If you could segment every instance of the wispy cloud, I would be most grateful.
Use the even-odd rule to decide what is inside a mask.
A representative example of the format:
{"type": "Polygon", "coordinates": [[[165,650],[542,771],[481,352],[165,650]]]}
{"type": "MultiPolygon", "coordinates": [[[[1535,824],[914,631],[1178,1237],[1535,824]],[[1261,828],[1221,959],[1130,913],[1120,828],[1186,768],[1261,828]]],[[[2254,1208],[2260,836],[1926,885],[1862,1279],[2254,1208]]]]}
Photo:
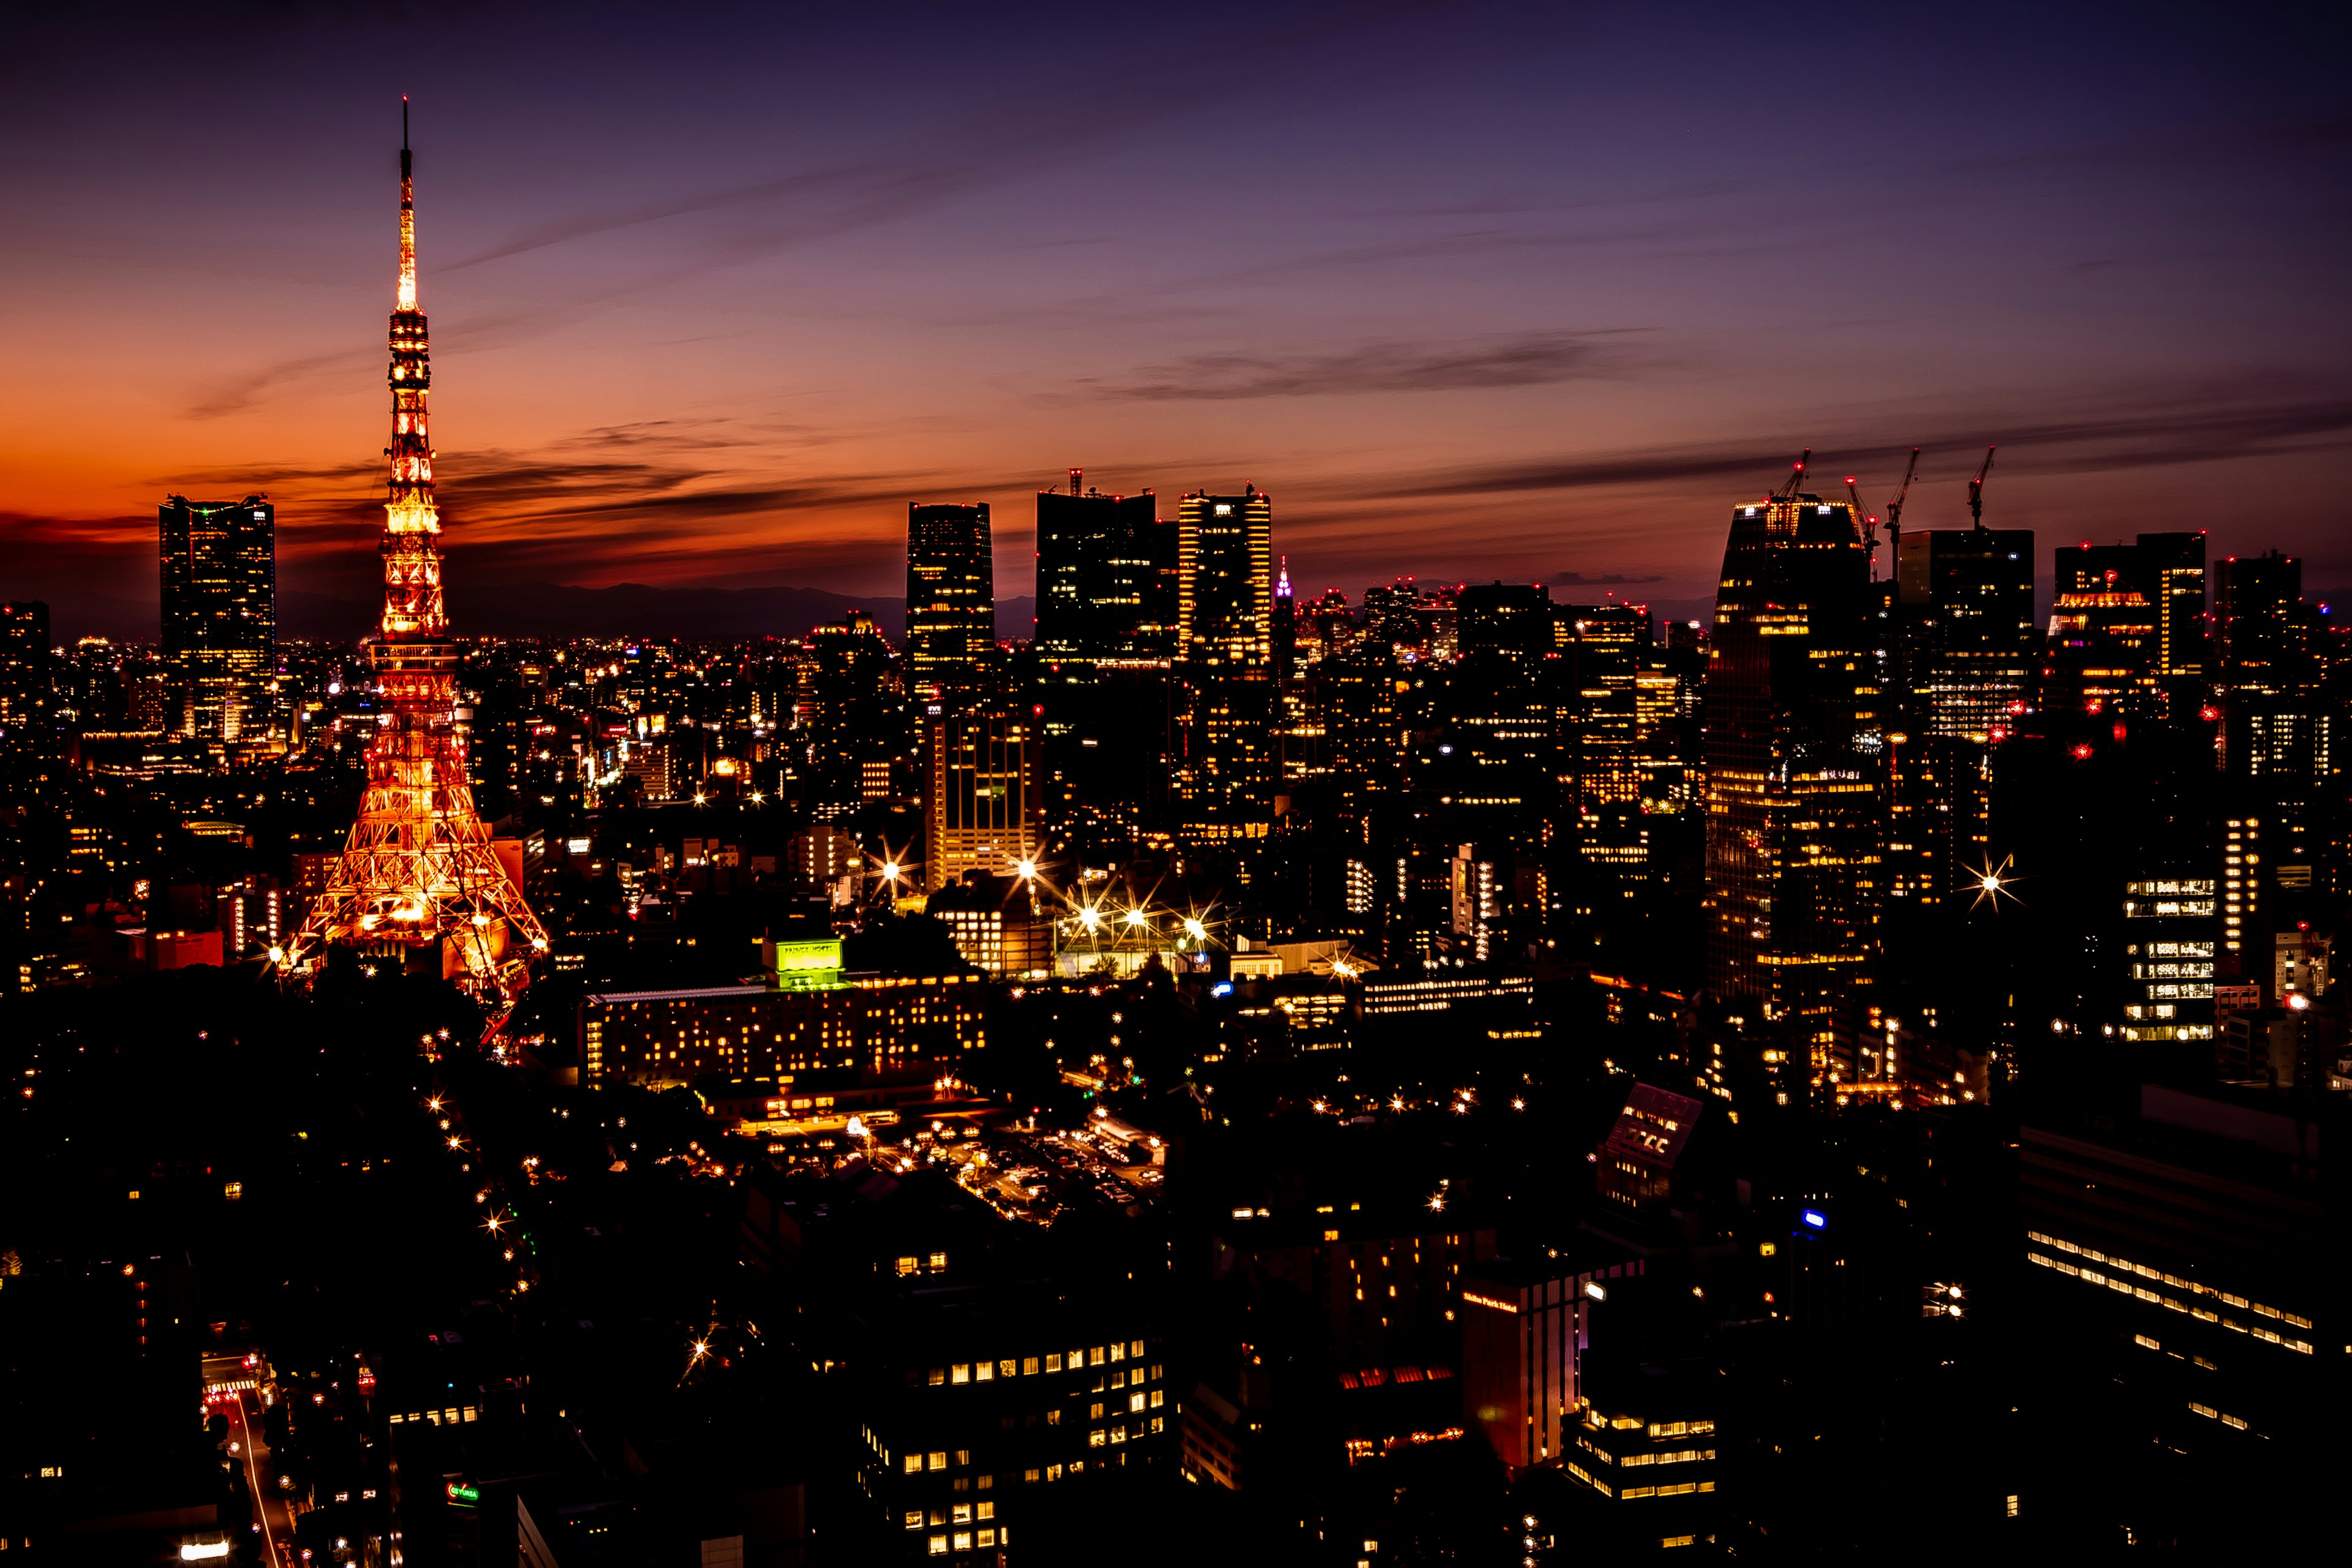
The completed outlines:
{"type": "MultiPolygon", "coordinates": [[[[1871,421],[1882,428],[1843,437],[1839,451],[1823,453],[1816,468],[1879,458],[1914,445],[1960,450],[1998,443],[2006,453],[2032,453],[2034,468],[2047,473],[2098,472],[2248,458],[2343,443],[2352,431],[2352,394],[2338,389],[2288,401],[2256,404],[2192,395],[2092,417],[2011,423],[1989,409],[1970,416],[1946,409],[1908,430],[1888,428],[1883,416],[1871,421]]],[[[1408,473],[1370,482],[1349,494],[1360,499],[1455,496],[1605,489],[1746,474],[1762,479],[1782,473],[1801,437],[1757,435],[1735,440],[1408,473]]],[[[1835,429],[1838,422],[1823,416],[1822,426],[1835,429]]]]}
{"type": "Polygon", "coordinates": [[[1517,387],[1623,374],[1629,363],[1625,342],[1636,329],[1594,331],[1544,331],[1501,334],[1453,342],[1370,342],[1340,349],[1303,349],[1277,354],[1216,353],[1194,355],[1148,369],[1129,383],[1081,382],[1092,395],[1131,401],[1220,400],[1517,387]]]}
{"type": "Polygon", "coordinates": [[[986,110],[936,121],[914,132],[898,147],[873,158],[780,173],[767,178],[539,223],[451,265],[450,270],[469,268],[583,238],[709,212],[733,209],[746,219],[707,240],[720,265],[826,237],[894,222],[971,194],[1090,157],[1160,122],[1196,114],[1248,93],[1297,69],[1301,56],[1343,37],[1417,13],[1455,8],[1441,0],[1387,0],[1378,5],[1334,5],[1069,65],[1053,77],[993,97],[986,110]],[[1118,82],[1118,112],[1108,115],[1096,95],[1068,90],[1073,80],[1118,82]]]}

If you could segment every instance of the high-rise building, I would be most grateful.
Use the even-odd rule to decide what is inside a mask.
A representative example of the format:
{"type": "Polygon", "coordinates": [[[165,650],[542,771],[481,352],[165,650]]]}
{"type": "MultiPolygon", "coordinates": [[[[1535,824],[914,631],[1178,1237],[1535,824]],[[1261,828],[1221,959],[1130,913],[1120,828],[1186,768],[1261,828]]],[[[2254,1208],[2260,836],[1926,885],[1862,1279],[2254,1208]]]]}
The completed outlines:
{"type": "Polygon", "coordinates": [[[2206,535],[2200,531],[2142,533],[2137,537],[2141,560],[2142,589],[2158,607],[2158,674],[2166,679],[2195,679],[2206,670],[2206,535]]]}
{"type": "Polygon", "coordinates": [[[906,643],[908,683],[917,700],[927,702],[977,688],[996,648],[990,517],[987,503],[969,504],[910,504],[908,540],[908,586],[906,605],[906,643]]]}
{"type": "Polygon", "coordinates": [[[2310,680],[2306,620],[2301,613],[2301,560],[2273,551],[2259,557],[2229,557],[2219,563],[2215,597],[2221,687],[2229,696],[2282,697],[2310,680]]]}
{"type": "Polygon", "coordinates": [[[1277,681],[1287,681],[1297,674],[1297,638],[1298,625],[1294,590],[1287,574],[1286,554],[1279,562],[1274,587],[1274,601],[1271,628],[1274,673],[1277,681]]]}
{"type": "Polygon", "coordinates": [[[1553,647],[1554,611],[1548,586],[1497,583],[1462,586],[1454,597],[1456,649],[1464,657],[1483,653],[1499,653],[1527,664],[1539,659],[1553,647]]]}
{"type": "Polygon", "coordinates": [[[1025,713],[997,706],[952,710],[927,721],[926,747],[929,774],[923,800],[926,829],[925,891],[935,892],[958,883],[968,871],[992,876],[1017,875],[1034,868],[1042,846],[1037,727],[1025,713]]]}
{"type": "Polygon", "coordinates": [[[172,726],[188,736],[226,745],[252,741],[269,725],[268,685],[275,661],[274,613],[275,568],[274,507],[265,497],[252,494],[237,501],[197,502],[174,493],[159,507],[163,658],[174,685],[178,710],[172,726]]]}
{"type": "Polygon", "coordinates": [[[1132,496],[1078,491],[1082,472],[1074,469],[1069,491],[1040,491],[1037,498],[1035,648],[1041,661],[1066,679],[1083,679],[1098,663],[1167,663],[1171,654],[1176,567],[1174,529],[1156,519],[1156,499],[1150,489],[1132,496]]]}
{"type": "Polygon", "coordinates": [[[1906,722],[1927,734],[1985,742],[2021,711],[2028,699],[2035,650],[2034,627],[2033,535],[2030,531],[1979,529],[1906,531],[1897,545],[1896,597],[1906,722]]]}
{"type": "Polygon", "coordinates": [[[43,601],[23,601],[0,604],[0,725],[10,728],[26,723],[47,704],[53,676],[49,606],[43,601]]]}
{"type": "Polygon", "coordinates": [[[840,622],[815,626],[808,636],[811,708],[806,726],[808,759],[835,795],[860,795],[859,782],[868,766],[879,763],[887,773],[888,763],[906,755],[911,743],[905,713],[904,672],[872,618],[861,610],[850,610],[840,622]]]}
{"type": "Polygon", "coordinates": [[[1854,514],[1845,502],[1787,493],[1735,506],[1720,580],[1706,692],[1707,985],[1717,1000],[1740,1009],[1760,1006],[1765,1020],[1792,1019],[1791,1061],[1802,1051],[1815,1074],[1827,1068],[1839,1014],[1874,947],[1880,871],[1883,752],[1870,634],[1868,560],[1854,514]]]}
{"type": "Polygon", "coordinates": [[[1181,829],[1195,841],[1262,837],[1271,826],[1276,765],[1273,734],[1273,563],[1270,497],[1252,487],[1239,496],[1186,495],[1180,501],[1177,668],[1190,697],[1184,749],[1175,774],[1181,829]]]}
{"type": "Polygon", "coordinates": [[[430,375],[426,316],[418,309],[411,155],[404,138],[401,156],[400,270],[390,332],[393,417],[385,522],[379,549],[384,595],[378,636],[366,646],[382,700],[383,722],[367,743],[365,789],[347,844],[284,961],[289,973],[310,973],[327,947],[352,948],[428,961],[437,953],[437,971],[469,990],[500,1025],[530,983],[530,963],[549,942],[517,884],[523,857],[502,854],[475,806],[457,710],[457,650],[448,637],[427,413],[430,375]]]}

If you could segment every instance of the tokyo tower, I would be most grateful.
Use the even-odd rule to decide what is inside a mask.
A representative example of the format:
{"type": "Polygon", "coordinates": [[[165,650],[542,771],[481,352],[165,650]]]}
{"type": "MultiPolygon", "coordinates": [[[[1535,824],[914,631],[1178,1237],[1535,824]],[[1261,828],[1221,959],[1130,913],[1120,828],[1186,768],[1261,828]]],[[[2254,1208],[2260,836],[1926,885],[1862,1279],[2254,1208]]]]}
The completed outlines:
{"type": "Polygon", "coordinates": [[[427,418],[429,375],[426,318],[418,308],[412,174],[404,97],[398,288],[390,324],[390,384],[393,409],[385,524],[379,549],[385,593],[379,636],[365,645],[383,707],[366,754],[367,787],[341,858],[284,960],[287,973],[306,976],[331,945],[409,958],[437,949],[442,974],[460,984],[501,1024],[530,982],[530,963],[549,943],[475,808],[455,713],[457,651],[448,638],[427,418]]]}

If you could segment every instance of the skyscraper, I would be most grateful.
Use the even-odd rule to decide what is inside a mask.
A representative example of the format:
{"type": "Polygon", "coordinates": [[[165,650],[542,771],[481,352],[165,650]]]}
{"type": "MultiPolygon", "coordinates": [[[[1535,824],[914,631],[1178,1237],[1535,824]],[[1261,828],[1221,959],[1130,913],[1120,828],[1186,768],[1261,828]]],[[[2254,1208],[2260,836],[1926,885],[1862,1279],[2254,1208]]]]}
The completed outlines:
{"type": "Polygon", "coordinates": [[[29,722],[49,704],[53,676],[49,608],[46,602],[35,600],[0,604],[0,728],[13,729],[29,722]]]}
{"type": "Polygon", "coordinates": [[[992,542],[988,505],[910,504],[908,541],[908,586],[906,605],[906,644],[911,695],[923,703],[977,688],[995,650],[992,542]]]}
{"type": "Polygon", "coordinates": [[[1277,681],[1289,681],[1297,673],[1297,618],[1294,590],[1286,570],[1286,554],[1279,562],[1274,587],[1274,603],[1271,626],[1274,672],[1277,681]]]}
{"type": "Polygon", "coordinates": [[[1271,826],[1276,766],[1273,744],[1273,565],[1270,497],[1251,486],[1239,497],[1189,493],[1179,502],[1177,669],[1189,695],[1189,720],[1176,780],[1181,829],[1195,841],[1262,837],[1271,826]]]}
{"type": "Polygon", "coordinates": [[[2206,535],[2200,531],[2140,533],[2137,542],[2142,563],[2143,588],[2158,608],[2158,674],[2167,680],[2195,679],[2206,669],[2206,535]]]}
{"type": "Polygon", "coordinates": [[[1037,495],[1036,652],[1048,666],[1060,666],[1064,677],[1082,679],[1101,663],[1165,663],[1171,657],[1174,609],[1175,529],[1157,521],[1155,494],[1148,489],[1132,496],[1078,490],[1083,472],[1074,469],[1069,491],[1044,490],[1037,495]]]}
{"type": "Polygon", "coordinates": [[[926,721],[928,778],[923,800],[927,844],[924,866],[927,892],[954,885],[970,870],[994,876],[1019,875],[1024,861],[1033,867],[1041,848],[1041,802],[1036,728],[1026,714],[997,705],[950,710],[926,721]]]}
{"type": "Polygon", "coordinates": [[[383,952],[414,960],[438,956],[437,972],[465,986],[500,1024],[529,984],[530,959],[548,946],[545,931],[527,905],[475,807],[456,710],[457,648],[448,638],[426,410],[430,377],[426,316],[418,309],[411,156],[404,136],[401,156],[400,270],[390,334],[393,421],[384,531],[379,547],[385,595],[378,636],[366,645],[383,701],[384,724],[370,740],[366,756],[367,782],[347,846],[284,961],[289,973],[308,973],[330,945],[383,952]]]}
{"type": "Polygon", "coordinates": [[[1983,742],[2012,718],[2012,707],[2027,700],[2035,651],[2034,626],[2033,534],[2029,531],[1978,529],[1915,531],[1901,535],[1896,557],[1896,598],[1906,722],[1930,735],[1983,742]]]}
{"type": "Polygon", "coordinates": [[[158,508],[163,658],[174,687],[173,727],[192,737],[226,745],[254,740],[268,727],[268,680],[274,668],[274,507],[261,495],[250,495],[238,501],[197,502],[174,493],[158,508]]]}
{"type": "Polygon", "coordinates": [[[1791,1042],[1817,1073],[1828,1068],[1840,1008],[1873,948],[1879,875],[1882,756],[1869,614],[1867,553],[1851,507],[1793,490],[1735,507],[1721,575],[1706,690],[1707,984],[1717,999],[1738,1007],[1760,1006],[1765,1020],[1790,1019],[1791,1042]]]}
{"type": "Polygon", "coordinates": [[[2301,613],[2301,561],[2273,551],[2259,557],[2230,557],[2219,563],[2214,606],[2218,629],[2220,683],[2226,695],[2275,697],[2292,692],[2310,679],[2305,619],[2301,613]]]}

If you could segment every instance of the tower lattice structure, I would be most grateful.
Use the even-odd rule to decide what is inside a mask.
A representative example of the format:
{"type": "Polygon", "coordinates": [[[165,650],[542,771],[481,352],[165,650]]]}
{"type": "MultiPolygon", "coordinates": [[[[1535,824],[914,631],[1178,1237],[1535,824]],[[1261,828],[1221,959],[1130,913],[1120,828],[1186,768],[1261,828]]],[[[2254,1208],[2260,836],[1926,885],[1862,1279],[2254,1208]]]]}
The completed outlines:
{"type": "Polygon", "coordinates": [[[402,955],[437,947],[444,970],[503,1021],[530,982],[530,958],[548,946],[545,932],[501,860],[474,803],[455,711],[457,653],[448,636],[427,417],[429,374],[426,316],[418,309],[411,154],[404,133],[401,155],[400,268],[395,309],[390,319],[390,386],[394,409],[385,522],[380,546],[385,596],[379,636],[365,645],[383,703],[380,727],[366,752],[367,785],[341,860],[286,957],[291,973],[309,973],[331,945],[402,955]]]}

